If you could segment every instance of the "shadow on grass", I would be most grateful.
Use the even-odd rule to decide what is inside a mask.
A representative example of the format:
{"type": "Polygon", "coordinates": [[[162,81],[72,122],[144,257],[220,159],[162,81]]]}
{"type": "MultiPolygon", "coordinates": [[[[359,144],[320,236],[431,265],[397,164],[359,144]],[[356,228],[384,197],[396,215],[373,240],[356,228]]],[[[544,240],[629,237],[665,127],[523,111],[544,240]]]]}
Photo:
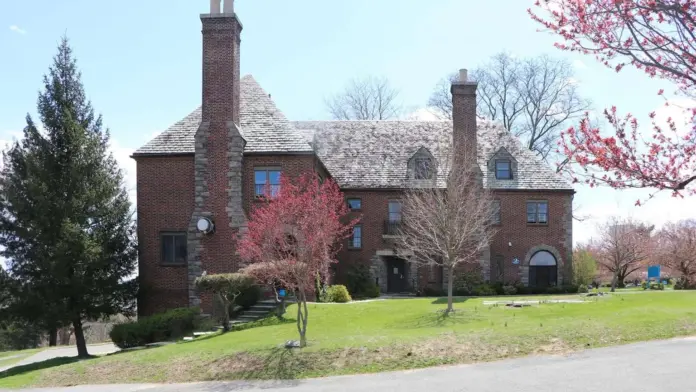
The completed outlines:
{"type": "Polygon", "coordinates": [[[20,375],[29,372],[46,369],[76,362],[83,360],[88,360],[96,357],[85,358],[71,357],[59,357],[39,362],[13,367],[2,372],[0,372],[0,379],[20,375]]]}
{"type": "MultiPolygon", "coordinates": [[[[442,304],[446,305],[448,302],[448,298],[446,297],[440,297],[431,302],[433,304],[442,304]]],[[[453,303],[463,303],[472,298],[470,297],[455,297],[457,296],[453,297],[453,303]]]]}

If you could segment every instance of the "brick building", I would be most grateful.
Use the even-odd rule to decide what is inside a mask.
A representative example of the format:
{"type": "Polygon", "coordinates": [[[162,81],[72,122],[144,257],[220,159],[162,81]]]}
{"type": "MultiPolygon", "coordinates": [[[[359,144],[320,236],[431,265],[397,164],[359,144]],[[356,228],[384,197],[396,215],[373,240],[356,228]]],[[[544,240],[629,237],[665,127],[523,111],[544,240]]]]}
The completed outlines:
{"type": "Polygon", "coordinates": [[[382,292],[413,291],[420,287],[443,284],[441,271],[414,267],[394,252],[393,235],[400,219],[400,199],[405,188],[431,178],[435,187],[442,182],[442,173],[424,174],[418,167],[436,167],[443,146],[476,151],[485,186],[492,189],[499,206],[497,235],[481,258],[484,278],[492,281],[519,282],[530,285],[553,285],[567,282],[570,275],[573,188],[496,123],[476,121],[476,83],[467,81],[465,71],[453,86],[453,121],[342,121],[290,122],[251,75],[240,77],[240,40],[242,25],[233,10],[233,0],[227,0],[221,11],[219,1],[211,0],[211,13],[201,15],[203,43],[202,106],[136,151],[139,254],[139,272],[145,293],[139,305],[141,315],[172,307],[201,304],[192,282],[202,273],[232,272],[240,268],[235,246],[259,192],[268,185],[273,189],[281,175],[291,177],[314,171],[333,178],[341,186],[352,209],[359,210],[363,218],[339,256],[337,279],[352,265],[359,263],[369,266],[382,292]]]}

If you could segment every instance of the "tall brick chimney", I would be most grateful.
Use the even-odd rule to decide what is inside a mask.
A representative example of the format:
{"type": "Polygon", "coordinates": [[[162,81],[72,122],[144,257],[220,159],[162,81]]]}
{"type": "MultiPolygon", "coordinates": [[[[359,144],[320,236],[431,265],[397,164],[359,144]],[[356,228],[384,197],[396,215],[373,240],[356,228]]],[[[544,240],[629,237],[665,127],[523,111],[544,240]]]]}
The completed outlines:
{"type": "Polygon", "coordinates": [[[477,83],[468,80],[468,73],[466,69],[460,69],[458,80],[452,82],[451,88],[453,109],[452,113],[453,125],[453,151],[456,157],[466,156],[469,159],[475,159],[477,151],[476,99],[476,95],[477,83]]]}
{"type": "MultiPolygon", "coordinates": [[[[201,301],[195,289],[194,280],[204,272],[211,273],[235,272],[239,265],[236,250],[236,239],[240,229],[245,223],[242,199],[242,156],[245,141],[240,130],[240,39],[242,25],[234,11],[234,0],[225,0],[221,8],[221,0],[210,0],[210,13],[200,15],[202,26],[202,120],[195,136],[195,196],[194,209],[188,229],[188,262],[189,306],[200,306],[201,301]]],[[[204,309],[209,307],[208,301],[204,299],[204,309]]]]}

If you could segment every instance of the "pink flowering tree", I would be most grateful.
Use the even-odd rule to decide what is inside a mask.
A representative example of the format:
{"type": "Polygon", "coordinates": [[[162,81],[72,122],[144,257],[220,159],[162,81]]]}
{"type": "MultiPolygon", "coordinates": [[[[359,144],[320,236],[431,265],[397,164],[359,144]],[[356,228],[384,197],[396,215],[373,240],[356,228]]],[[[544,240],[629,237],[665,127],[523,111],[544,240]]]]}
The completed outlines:
{"type": "MultiPolygon", "coordinates": [[[[696,93],[696,2],[688,0],[542,0],[536,3],[537,9],[528,11],[532,18],[561,39],[555,45],[560,49],[592,55],[603,64],[619,72],[628,64],[654,77],[665,79],[678,87],[676,93],[692,98],[696,93]]],[[[569,129],[564,133],[560,144],[563,152],[579,165],[565,167],[575,181],[584,181],[592,186],[602,183],[617,189],[634,188],[651,188],[657,191],[667,190],[679,197],[696,194],[696,103],[693,107],[685,108],[690,117],[690,129],[680,133],[674,118],[667,118],[666,125],[655,122],[655,113],[650,113],[651,122],[650,131],[640,133],[638,121],[631,113],[620,115],[616,107],[603,111],[614,135],[602,135],[596,127],[592,126],[587,115],[578,126],[569,129]]],[[[660,89],[657,94],[662,95],[665,89],[660,89]]]]}
{"type": "Polygon", "coordinates": [[[297,326],[300,337],[300,347],[306,346],[306,334],[308,318],[307,295],[312,292],[317,275],[328,276],[330,265],[337,262],[335,257],[340,247],[341,240],[349,236],[353,225],[358,222],[346,219],[349,211],[343,195],[336,183],[329,179],[321,182],[317,175],[307,174],[291,181],[285,177],[281,178],[281,189],[268,192],[264,202],[253,210],[248,225],[248,231],[239,243],[239,252],[243,260],[249,264],[243,271],[263,283],[274,282],[295,293],[297,304],[297,326]]]}

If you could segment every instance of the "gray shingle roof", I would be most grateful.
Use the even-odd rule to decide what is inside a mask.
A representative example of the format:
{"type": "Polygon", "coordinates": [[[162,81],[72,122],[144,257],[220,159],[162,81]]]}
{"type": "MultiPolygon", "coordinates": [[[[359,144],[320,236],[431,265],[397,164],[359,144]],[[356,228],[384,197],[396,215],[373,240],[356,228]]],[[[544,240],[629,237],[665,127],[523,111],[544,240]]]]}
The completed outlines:
{"type": "MultiPolygon", "coordinates": [[[[307,143],[302,134],[296,131],[284,115],[275,105],[268,93],[264,91],[250,74],[241,78],[240,87],[240,126],[244,137],[246,141],[245,152],[312,152],[311,146],[307,143]]],[[[194,153],[194,137],[201,121],[201,109],[200,107],[134,152],[134,155],[145,155],[194,153]]]]}
{"type": "MultiPolygon", "coordinates": [[[[308,139],[312,139],[319,157],[329,171],[341,186],[347,188],[401,188],[407,185],[407,161],[422,147],[427,148],[437,159],[441,159],[451,144],[452,122],[436,121],[317,121],[313,122],[294,122],[295,127],[302,130],[308,139]]],[[[559,189],[572,190],[571,186],[533,153],[521,145],[518,139],[495,123],[478,121],[478,161],[484,176],[484,182],[490,189],[559,189]],[[498,180],[488,163],[503,147],[516,161],[515,174],[512,180],[498,180]]],[[[439,172],[438,186],[444,186],[444,172],[439,172]]]]}
{"type": "MultiPolygon", "coordinates": [[[[334,178],[343,188],[401,188],[406,185],[408,159],[422,147],[427,148],[438,160],[451,145],[452,123],[441,121],[331,121],[289,122],[267,94],[249,74],[240,80],[240,119],[242,132],[246,142],[245,153],[312,152],[314,147],[318,156],[334,178]]],[[[533,153],[520,144],[519,140],[496,124],[489,122],[478,122],[478,157],[487,187],[494,189],[539,189],[572,190],[571,186],[533,153]],[[497,180],[488,162],[498,154],[513,155],[515,162],[513,180],[497,180]]],[[[194,153],[194,137],[201,120],[201,109],[199,108],[136,151],[133,155],[166,155],[194,153]]],[[[438,185],[444,186],[444,173],[439,172],[438,185]]]]}

